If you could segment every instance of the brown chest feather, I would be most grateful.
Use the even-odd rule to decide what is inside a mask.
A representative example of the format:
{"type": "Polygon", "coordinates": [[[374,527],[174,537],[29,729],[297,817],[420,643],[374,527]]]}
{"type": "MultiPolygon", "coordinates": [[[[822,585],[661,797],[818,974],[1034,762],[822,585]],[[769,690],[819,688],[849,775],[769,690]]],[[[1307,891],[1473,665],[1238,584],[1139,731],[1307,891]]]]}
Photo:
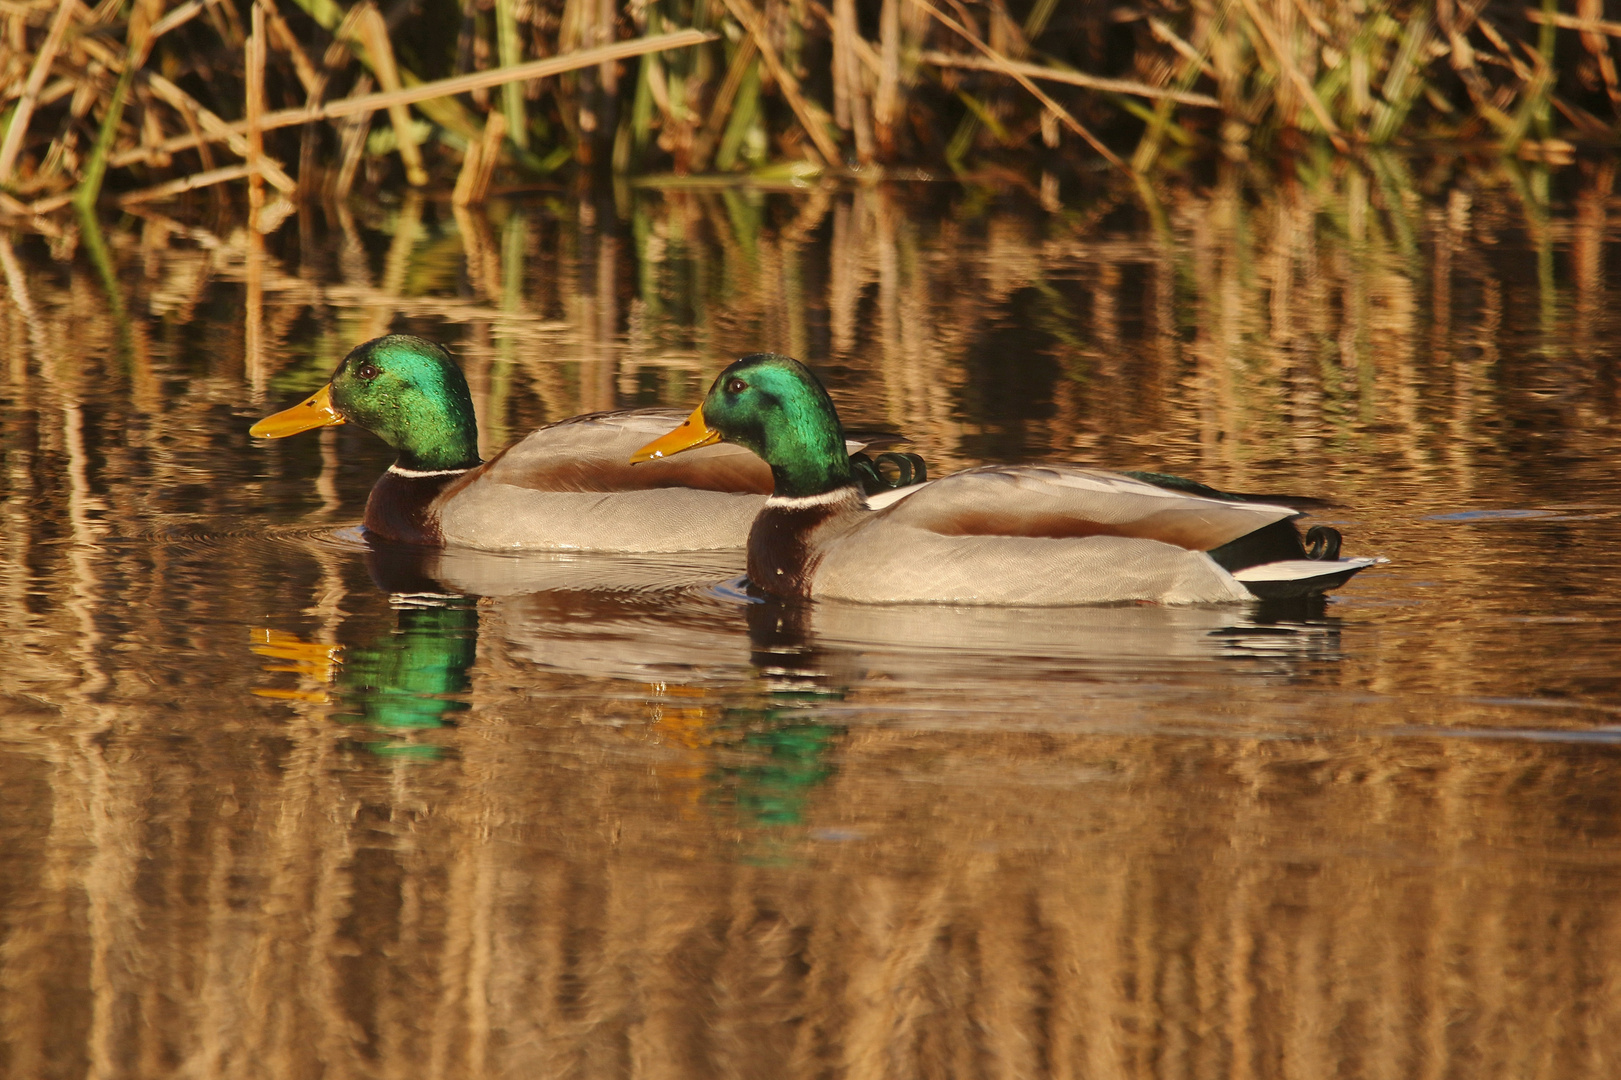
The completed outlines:
{"type": "Polygon", "coordinates": [[[406,477],[386,471],[374,486],[369,496],[363,523],[367,531],[381,538],[400,543],[442,547],[443,539],[434,502],[448,486],[464,479],[464,475],[417,477],[406,477]]]}
{"type": "Polygon", "coordinates": [[[777,596],[803,598],[811,596],[811,582],[822,556],[822,545],[830,538],[857,523],[864,512],[860,496],[852,487],[848,501],[799,507],[767,505],[755,519],[749,535],[747,569],[748,580],[757,588],[777,596]]]}

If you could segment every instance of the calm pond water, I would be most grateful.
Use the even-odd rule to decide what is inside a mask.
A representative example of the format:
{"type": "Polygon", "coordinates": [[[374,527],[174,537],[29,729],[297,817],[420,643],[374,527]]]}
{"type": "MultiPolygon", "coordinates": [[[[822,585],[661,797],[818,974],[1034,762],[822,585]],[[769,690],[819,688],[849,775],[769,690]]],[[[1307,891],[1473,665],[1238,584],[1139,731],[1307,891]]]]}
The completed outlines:
{"type": "Polygon", "coordinates": [[[516,198],[469,213],[420,197],[298,212],[261,241],[205,197],[182,213],[126,218],[97,246],[81,234],[3,237],[0,324],[0,1074],[17,1077],[1558,1077],[1610,1075],[1621,1055],[1621,398],[1621,215],[1609,163],[1566,168],[1372,158],[1364,168],[1303,163],[1281,179],[1232,169],[1153,190],[1099,186],[1049,214],[1017,186],[642,190],[516,198]],[[354,426],[268,443],[248,439],[249,422],[315,388],[352,344],[393,328],[451,343],[470,374],[488,450],[551,418],[647,402],[690,406],[726,360],[757,348],[792,352],[819,368],[850,423],[904,430],[939,473],[983,461],[1051,458],[1179,472],[1228,489],[1322,495],[1350,553],[1388,556],[1318,608],[976,610],[750,605],[727,586],[742,557],[611,559],[451,555],[410,566],[369,555],[354,526],[387,451],[354,426]]]}

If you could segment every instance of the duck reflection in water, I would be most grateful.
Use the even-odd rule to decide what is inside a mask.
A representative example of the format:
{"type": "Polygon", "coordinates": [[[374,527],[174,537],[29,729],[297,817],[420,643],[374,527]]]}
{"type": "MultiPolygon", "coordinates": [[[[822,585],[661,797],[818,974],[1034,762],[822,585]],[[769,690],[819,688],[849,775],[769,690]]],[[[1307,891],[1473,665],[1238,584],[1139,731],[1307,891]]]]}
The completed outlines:
{"type": "Polygon", "coordinates": [[[395,615],[393,628],[357,645],[311,643],[271,630],[256,631],[255,653],[291,663],[266,668],[270,671],[293,671],[325,687],[315,691],[260,687],[253,692],[262,697],[336,703],[335,718],[393,738],[365,740],[366,748],[379,755],[436,759],[444,753],[441,745],[412,738],[412,734],[455,725],[455,715],[469,709],[470,672],[477,653],[478,627],[477,598],[447,592],[420,572],[416,560],[373,549],[365,558],[374,582],[387,593],[395,615]]]}
{"type": "MultiPolygon", "coordinates": [[[[1180,680],[1287,675],[1338,656],[1338,627],[1320,596],[1245,609],[1136,606],[1025,609],[813,603],[744,594],[735,552],[719,554],[710,562],[613,555],[508,557],[489,553],[427,550],[373,541],[364,558],[371,578],[393,608],[393,628],[347,648],[276,640],[257,647],[327,685],[320,697],[338,703],[334,715],[374,733],[365,746],[380,754],[432,759],[456,744],[453,736],[423,738],[471,707],[480,634],[492,659],[558,677],[560,695],[647,701],[652,723],[623,725],[625,735],[656,749],[652,771],[666,804],[701,814],[735,814],[732,824],[750,834],[811,824],[816,797],[834,777],[850,714],[860,713],[864,723],[1017,724],[1023,716],[1073,714],[1086,724],[1142,722],[1115,714],[1113,685],[1161,682],[1173,691],[1180,680]],[[915,706],[944,697],[953,703],[949,713],[915,706]]],[[[310,696],[304,691],[266,690],[273,697],[310,696]]]]}
{"type": "MultiPolygon", "coordinates": [[[[827,671],[808,662],[817,654],[792,645],[780,631],[760,643],[759,664],[766,677],[763,697],[743,657],[738,603],[714,593],[713,583],[737,569],[724,561],[696,573],[700,586],[665,587],[673,571],[656,559],[588,556],[515,559],[481,553],[448,553],[372,540],[364,556],[369,575],[393,610],[393,627],[353,645],[311,643],[267,630],[258,632],[254,652],[282,662],[266,670],[301,673],[321,689],[258,688],[259,696],[333,704],[332,717],[390,738],[361,741],[378,755],[433,760],[444,755],[454,738],[423,739],[422,734],[455,725],[457,715],[471,708],[472,674],[483,616],[494,626],[495,648],[507,657],[566,677],[569,690],[591,692],[586,683],[635,682],[652,707],[652,725],[625,731],[650,738],[675,754],[653,766],[674,804],[705,806],[749,832],[800,825],[814,792],[835,772],[831,761],[844,728],[808,717],[816,703],[842,698],[842,686],[827,688],[827,671]],[[674,637],[675,646],[653,647],[655,640],[674,637]],[[804,659],[796,668],[786,658],[793,652],[804,659]]],[[[747,605],[749,628],[767,626],[763,605],[747,605]]],[[[776,853],[753,852],[743,857],[776,860],[776,853]]]]}

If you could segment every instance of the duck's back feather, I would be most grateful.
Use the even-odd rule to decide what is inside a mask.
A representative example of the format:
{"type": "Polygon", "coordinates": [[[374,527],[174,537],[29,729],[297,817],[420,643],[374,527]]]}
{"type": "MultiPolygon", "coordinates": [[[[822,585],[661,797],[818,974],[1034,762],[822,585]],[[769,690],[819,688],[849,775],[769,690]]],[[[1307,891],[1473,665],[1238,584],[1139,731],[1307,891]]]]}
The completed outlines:
{"type": "Polygon", "coordinates": [[[988,536],[1063,539],[1104,536],[1153,540],[1194,551],[1207,551],[1276,522],[1298,516],[1298,512],[1286,506],[1222,501],[1153,485],[1118,474],[1074,466],[1046,465],[1038,466],[989,466],[967,470],[885,498],[880,520],[947,536],[988,536]]]}
{"type": "Polygon", "coordinates": [[[746,449],[725,442],[664,459],[631,466],[628,459],[638,448],[681,423],[686,414],[667,409],[641,409],[579,416],[540,428],[493,458],[482,472],[488,482],[547,492],[623,492],[685,487],[703,491],[769,495],[773,487],[770,467],[746,449]]]}

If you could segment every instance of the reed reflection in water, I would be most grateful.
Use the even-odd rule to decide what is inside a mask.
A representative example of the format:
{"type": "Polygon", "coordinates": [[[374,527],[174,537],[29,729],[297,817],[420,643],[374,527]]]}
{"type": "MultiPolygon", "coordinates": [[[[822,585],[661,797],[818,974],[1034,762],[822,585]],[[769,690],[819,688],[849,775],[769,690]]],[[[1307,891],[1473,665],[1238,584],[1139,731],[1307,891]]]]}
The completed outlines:
{"type": "Polygon", "coordinates": [[[1276,186],[1233,170],[1188,190],[1109,190],[1064,215],[1037,218],[928,186],[799,193],[635,192],[624,204],[508,203],[484,217],[423,203],[301,211],[259,264],[240,233],[156,216],[107,237],[122,319],[70,242],[6,241],[0,417],[0,607],[7,629],[0,731],[0,1068],[9,1076],[1557,1076],[1606,1074],[1617,1046],[1616,634],[1614,296],[1610,167],[1543,173],[1375,158],[1367,171],[1300,169],[1276,186]],[[762,347],[795,352],[821,367],[850,422],[904,429],[938,468],[1041,455],[1184,472],[1233,489],[1316,493],[1356,548],[1393,557],[1320,609],[981,611],[750,604],[728,587],[741,558],[411,557],[365,549],[351,529],[386,452],[352,427],[267,445],[246,439],[247,421],[315,386],[353,342],[391,328],[451,341],[468,368],[488,449],[551,417],[644,402],[690,404],[727,357],[762,347]],[[243,295],[263,289],[259,353],[244,360],[243,295]]]}

